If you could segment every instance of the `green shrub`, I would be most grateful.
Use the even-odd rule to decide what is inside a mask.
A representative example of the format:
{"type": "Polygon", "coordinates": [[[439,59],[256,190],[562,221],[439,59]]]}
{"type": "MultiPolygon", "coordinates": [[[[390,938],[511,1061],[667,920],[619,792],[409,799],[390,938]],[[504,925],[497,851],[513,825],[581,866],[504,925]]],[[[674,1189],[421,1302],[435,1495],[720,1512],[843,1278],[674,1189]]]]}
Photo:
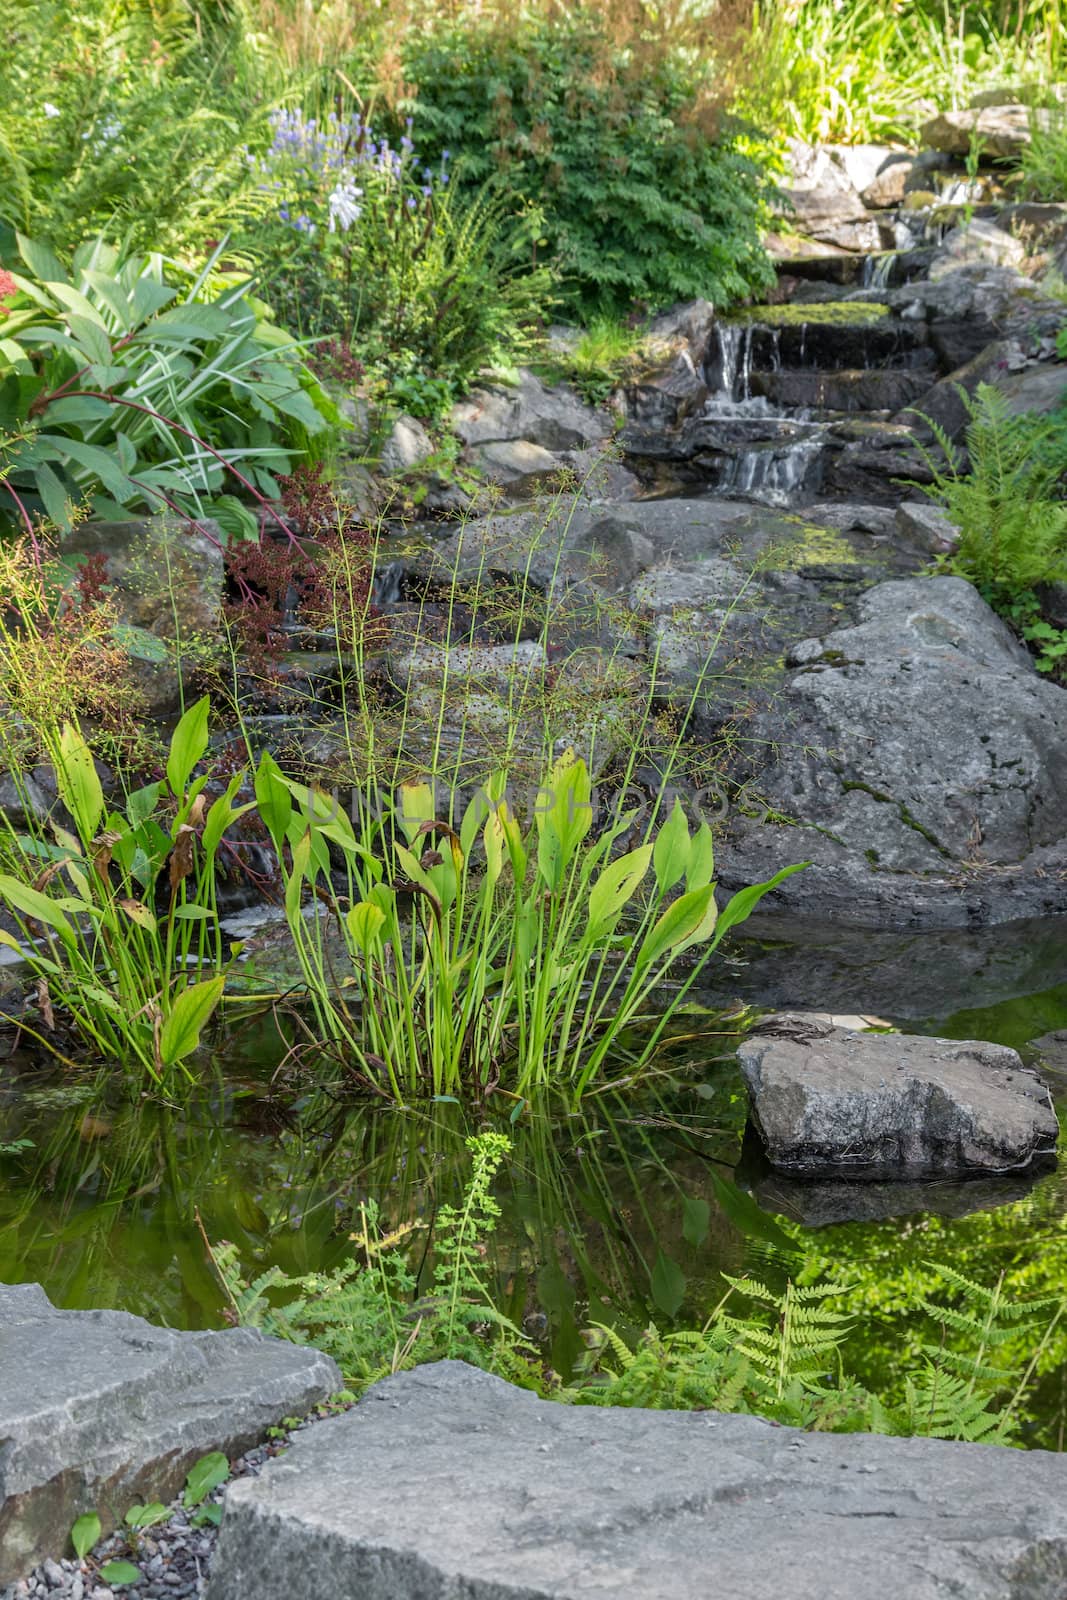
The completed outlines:
{"type": "Polygon", "coordinates": [[[332,109],[321,122],[292,109],[271,115],[272,144],[254,162],[257,213],[243,239],[260,264],[267,297],[289,323],[309,335],[339,334],[373,374],[409,381],[417,368],[450,391],[463,390],[483,367],[512,361],[528,346],[528,329],[545,315],[553,298],[548,267],[531,265],[530,238],[538,220],[490,185],[474,195],[460,196],[450,184],[449,161],[442,155],[431,169],[420,158],[407,131],[395,149],[357,113],[339,115],[332,109]]]}
{"type": "Polygon", "coordinates": [[[249,284],[219,274],[217,252],[196,278],[186,278],[158,255],[124,257],[100,241],[79,246],[69,272],[49,249],[19,237],[23,271],[0,276],[0,427],[12,435],[0,484],[0,514],[28,531],[41,509],[58,529],[68,529],[86,503],[100,515],[120,515],[126,508],[165,505],[194,515],[215,514],[234,531],[255,533],[253,515],[231,496],[234,489],[276,496],[275,472],[289,472],[295,456],[340,418],[300,358],[300,350],[249,295],[249,284]]]}
{"type": "Polygon", "coordinates": [[[1006,5],[938,0],[915,0],[889,7],[879,0],[765,0],[753,10],[739,103],[759,124],[811,141],[863,142],[898,136],[914,139],[933,107],[966,106],[977,90],[1009,84],[1027,85],[1036,94],[1062,76],[1065,64],[1063,0],[1008,0],[1006,5]]]}
{"type": "Polygon", "coordinates": [[[669,47],[637,60],[627,48],[613,45],[593,8],[579,8],[568,14],[529,18],[521,22],[438,21],[421,33],[412,32],[403,43],[404,76],[418,87],[413,105],[420,144],[433,164],[450,151],[458,181],[477,190],[491,177],[505,183],[513,195],[536,206],[542,218],[538,255],[558,259],[569,301],[585,313],[617,313],[640,301],[653,308],[700,294],[720,303],[735,300],[774,281],[759,235],[767,186],[760,164],[747,153],[743,132],[725,120],[712,132],[692,114],[711,68],[669,47]]]}
{"type": "Polygon", "coordinates": [[[246,181],[241,144],[256,138],[270,104],[246,31],[222,22],[212,8],[143,6],[118,0],[80,0],[69,6],[53,0],[11,0],[0,23],[0,222],[70,252],[80,240],[101,230],[130,250],[174,249],[224,234],[234,196],[246,181]]]}

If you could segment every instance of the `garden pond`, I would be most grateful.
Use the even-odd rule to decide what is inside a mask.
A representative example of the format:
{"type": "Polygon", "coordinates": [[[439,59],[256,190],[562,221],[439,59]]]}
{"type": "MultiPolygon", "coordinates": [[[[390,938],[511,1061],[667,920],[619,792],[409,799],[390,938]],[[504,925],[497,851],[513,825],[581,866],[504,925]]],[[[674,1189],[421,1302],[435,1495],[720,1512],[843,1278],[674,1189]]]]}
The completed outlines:
{"type": "MultiPolygon", "coordinates": [[[[577,1114],[538,1108],[486,1113],[513,1138],[513,1152],[497,1192],[504,1214],[491,1244],[499,1304],[525,1331],[547,1364],[568,1378],[582,1362],[584,1328],[606,1322],[633,1336],[652,1319],[662,1329],[699,1323],[721,1296],[723,1271],[783,1282],[801,1259],[851,1283],[858,1326],[847,1349],[851,1370],[873,1387],[886,1388],[918,1338],[913,1304],[929,1288],[927,1263],[944,1261],[986,1284],[1004,1270],[1020,1295],[1055,1292],[1067,1273],[1067,1178],[1062,1171],[924,1186],[789,1183],[769,1173],[746,1130],[746,1098],[732,1054],[739,1021],[754,1008],[816,1009],[869,1017],[911,1032],[1003,1042],[1050,1066],[1053,1092],[1067,1112],[1067,1075],[1034,1040],[1067,1029],[1067,937],[1057,921],[921,935],[833,929],[763,917],[726,948],[689,1013],[679,1021],[657,1075],[636,1092],[592,1095],[577,1114]]],[[[71,1078],[26,1057],[9,1056],[0,1076],[0,1282],[38,1281],[61,1307],[120,1307],[178,1328],[219,1325],[225,1301],[204,1241],[232,1240],[251,1276],[274,1263],[294,1274],[331,1267],[347,1257],[363,1200],[377,1201],[385,1227],[431,1221],[437,1204],[455,1199],[469,1170],[463,1139],[483,1124],[483,1113],[451,1101],[399,1110],[320,1085],[285,1061],[269,1011],[232,1029],[197,1082],[169,1099],[146,1095],[131,1103],[108,1074],[71,1078]]],[[[1043,1443],[1067,1411],[1063,1365],[1037,1391],[1043,1443]]]]}

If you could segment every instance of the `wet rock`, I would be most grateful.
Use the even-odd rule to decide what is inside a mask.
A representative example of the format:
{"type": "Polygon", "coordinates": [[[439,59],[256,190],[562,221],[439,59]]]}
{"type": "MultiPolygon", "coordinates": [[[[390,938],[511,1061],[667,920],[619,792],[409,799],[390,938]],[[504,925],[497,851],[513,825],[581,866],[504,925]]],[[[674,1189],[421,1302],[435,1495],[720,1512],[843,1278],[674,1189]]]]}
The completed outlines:
{"type": "Polygon", "coordinates": [[[842,412],[898,412],[927,392],[930,386],[929,373],[897,369],[824,372],[783,368],[769,373],[753,373],[751,383],[753,393],[763,396],[780,408],[804,407],[842,412]]]}
{"type": "Polygon", "coordinates": [[[789,1176],[776,1172],[763,1163],[765,1170],[758,1175],[744,1174],[744,1183],[763,1210],[801,1223],[806,1227],[818,1228],[857,1222],[870,1223],[917,1215],[957,1218],[988,1212],[1026,1198],[1051,1160],[1038,1159],[1025,1172],[979,1178],[967,1177],[938,1181],[849,1180],[826,1181],[789,1176]]]}
{"type": "Polygon", "coordinates": [[[1067,241],[1067,203],[1043,203],[1030,201],[1005,206],[996,216],[996,225],[1021,242],[1029,255],[1055,247],[1067,241]]]}
{"type": "Polygon", "coordinates": [[[855,1032],[811,1018],[772,1018],[738,1048],[738,1059],[750,1098],[751,1114],[773,1168],[788,1173],[846,1172],[852,1178],[914,1178],[936,1174],[995,1173],[1024,1167],[1055,1150],[1059,1129],[1047,1086],[1010,1048],[986,1043],[855,1032]]]}
{"type": "Polygon", "coordinates": [[[814,865],[782,886],[779,903],[820,915],[831,909],[845,921],[948,926],[1067,910],[1067,817],[1058,798],[1067,784],[1067,692],[1037,676],[1029,656],[969,585],[957,577],[886,582],[867,591],[858,601],[859,624],[824,637],[824,660],[789,677],[783,698],[751,729],[752,742],[776,749],[776,759],[755,779],[758,792],[775,811],[806,825],[788,830],[734,818],[719,854],[724,880],[765,878],[767,863],[808,858],[814,865]]]}
{"type": "Polygon", "coordinates": [[[649,326],[642,348],[642,368],[623,387],[627,416],[645,427],[673,428],[702,407],[709,394],[705,373],[715,322],[715,312],[711,304],[703,299],[681,304],[655,318],[649,326]]]}
{"type": "Polygon", "coordinates": [[[723,1594],[778,1600],[785,1572],[794,1600],[847,1600],[899,1592],[904,1574],[907,1600],[1006,1600],[1055,1600],[1067,1579],[1066,1472],[1058,1455],[925,1440],[799,1432],[747,1416],[559,1406],[452,1361],[386,1379],[345,1416],[324,1422],[300,1437],[258,1477],[231,1485],[206,1599],[413,1600],[456,1593],[474,1600],[577,1600],[593,1592],[621,1600],[693,1600],[708,1593],[709,1572],[723,1594]]]}
{"type": "Polygon", "coordinates": [[[967,157],[974,147],[986,159],[1001,159],[1016,156],[1031,142],[1031,118],[1035,117],[1047,125],[1048,113],[1034,112],[1026,105],[998,104],[961,110],[942,112],[924,124],[921,131],[922,141],[934,150],[959,157],[967,157]]]}
{"type": "Polygon", "coordinates": [[[910,154],[886,145],[874,144],[858,144],[854,145],[826,145],[822,146],[834,164],[842,170],[854,190],[863,195],[883,172],[902,164],[910,165],[913,159],[910,154]]]}
{"type": "Polygon", "coordinates": [[[400,474],[413,471],[434,454],[434,444],[422,421],[403,413],[397,418],[381,452],[380,463],[382,471],[388,474],[400,474]]]}
{"type": "Polygon", "coordinates": [[[1033,1041],[1033,1046],[1038,1053],[1043,1068],[1056,1075],[1062,1089],[1063,1080],[1067,1077],[1067,1028],[1048,1032],[1033,1041]]]}
{"type": "Polygon", "coordinates": [[[38,1285],[0,1286],[0,1571],[0,1583],[10,1582],[65,1546],[72,1522],[83,1513],[96,1510],[107,1528],[130,1504],[170,1499],[197,1457],[214,1448],[236,1455],[285,1415],[301,1414],[342,1386],[335,1363],[314,1351],[268,1339],[251,1330],[184,1333],[154,1327],[137,1317],[113,1311],[56,1311],[38,1285]]]}
{"type": "Polygon", "coordinates": [[[543,646],[537,641],[521,641],[515,644],[492,646],[443,646],[424,643],[389,657],[388,671],[393,683],[403,691],[424,683],[433,686],[435,697],[441,685],[447,681],[453,685],[457,696],[462,697],[471,689],[482,689],[505,694],[516,681],[535,680],[544,674],[547,662],[543,646]]]}
{"type": "Polygon", "coordinates": [[[606,413],[587,406],[568,385],[547,386],[528,369],[521,369],[517,386],[492,385],[475,389],[452,409],[451,428],[467,446],[482,446],[522,440],[547,452],[572,451],[600,443],[611,436],[613,425],[606,413]]]}
{"type": "Polygon", "coordinates": [[[106,591],[116,606],[123,629],[122,637],[129,656],[129,676],[141,695],[148,715],[164,715],[181,707],[182,687],[191,688],[197,672],[215,659],[221,634],[224,564],[221,532],[215,522],[205,518],[195,523],[170,514],[118,522],[84,522],[64,539],[63,556],[75,565],[94,555],[106,558],[106,591]]]}
{"type": "Polygon", "coordinates": [[[990,927],[973,926],[914,931],[866,927],[861,938],[843,923],[760,912],[724,943],[722,961],[708,968],[695,993],[707,1004],[733,1003],[740,998],[765,1007],[808,1010],[830,1005],[835,1011],[871,1007],[882,1017],[930,1024],[960,1011],[981,1009],[1067,984],[1067,918],[1026,919],[990,927]]]}
{"type": "Polygon", "coordinates": [[[489,482],[501,485],[521,496],[529,496],[540,488],[549,486],[554,480],[558,482],[569,468],[565,458],[525,439],[516,439],[507,441],[491,442],[476,447],[471,453],[471,460],[489,482]]]}
{"type": "Polygon", "coordinates": [[[900,205],[904,199],[908,180],[914,168],[914,157],[902,152],[891,152],[883,161],[873,178],[862,188],[861,197],[868,208],[875,209],[891,208],[900,205]]]}
{"type": "Polygon", "coordinates": [[[877,224],[872,221],[860,195],[848,175],[825,148],[790,140],[788,144],[789,169],[781,186],[790,207],[790,226],[817,241],[854,251],[878,249],[881,241],[877,224]]]}
{"type": "Polygon", "coordinates": [[[975,218],[969,222],[950,230],[936,251],[927,273],[931,281],[936,282],[965,265],[973,263],[988,263],[1001,266],[1019,267],[1026,258],[1026,250],[1022,242],[993,222],[975,218]]]}
{"type": "Polygon", "coordinates": [[[910,406],[892,419],[896,423],[913,426],[930,435],[932,423],[954,441],[963,437],[970,415],[963,395],[973,396],[981,384],[998,385],[1026,360],[1021,348],[1012,341],[998,340],[986,346],[978,355],[931,387],[910,406]]]}
{"type": "Polygon", "coordinates": [[[928,500],[903,502],[896,510],[896,522],[901,535],[919,548],[927,551],[933,555],[942,554],[953,550],[958,542],[960,530],[940,508],[928,500]]]}

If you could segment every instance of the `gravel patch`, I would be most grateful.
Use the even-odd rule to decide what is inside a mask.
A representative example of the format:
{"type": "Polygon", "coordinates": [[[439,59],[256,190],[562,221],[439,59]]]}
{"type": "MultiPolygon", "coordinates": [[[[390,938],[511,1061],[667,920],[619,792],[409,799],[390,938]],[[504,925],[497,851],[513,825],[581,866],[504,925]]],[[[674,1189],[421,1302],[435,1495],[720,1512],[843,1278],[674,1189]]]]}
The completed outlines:
{"type": "MultiPolygon", "coordinates": [[[[0,1591],[0,1600],[100,1600],[196,1600],[203,1595],[219,1531],[212,1523],[198,1521],[202,1506],[186,1510],[179,1495],[169,1506],[169,1518],[138,1534],[118,1529],[100,1542],[85,1560],[48,1558],[26,1576],[0,1591]],[[116,1558],[134,1563],[142,1573],[141,1581],[110,1586],[100,1578],[100,1569],[116,1558]]],[[[229,1482],[241,1477],[258,1475],[268,1460],[284,1452],[291,1438],[322,1419],[315,1413],[290,1432],[253,1449],[231,1463],[229,1482]]],[[[222,1503],[226,1485],[222,1485],[205,1499],[204,1506],[222,1503]]]]}

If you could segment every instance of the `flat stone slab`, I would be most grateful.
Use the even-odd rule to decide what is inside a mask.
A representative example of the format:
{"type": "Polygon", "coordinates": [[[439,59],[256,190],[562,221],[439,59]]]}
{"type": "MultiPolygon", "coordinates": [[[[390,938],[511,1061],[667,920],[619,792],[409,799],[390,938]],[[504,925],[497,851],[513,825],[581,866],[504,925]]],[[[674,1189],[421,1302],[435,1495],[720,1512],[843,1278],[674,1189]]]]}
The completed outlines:
{"type": "Polygon", "coordinates": [[[836,1026],[814,1013],[773,1016],[738,1048],[738,1057],[750,1098],[752,1117],[773,1167],[782,1172],[812,1174],[836,1171],[858,1177],[901,1178],[1005,1172],[1023,1168],[1055,1151],[1058,1125],[1047,1084],[1009,1048],[980,1041],[960,1041],[895,1034],[862,1033],[836,1026]]]}
{"type": "Polygon", "coordinates": [[[242,1329],[186,1333],[154,1327],[139,1317],[115,1311],[58,1311],[38,1285],[0,1286],[0,1586],[16,1580],[43,1559],[65,1553],[71,1525],[80,1514],[96,1510],[106,1533],[135,1504],[172,1499],[193,1462],[212,1449],[238,1456],[284,1416],[301,1415],[343,1386],[336,1364],[320,1353],[242,1329]]]}
{"type": "Polygon", "coordinates": [[[460,1363],[447,1362],[386,1379],[352,1411],[307,1430],[257,1477],[232,1484],[205,1600],[536,1600],[943,1600],[1062,1600],[1067,1582],[1067,1459],[1056,1454],[875,1436],[808,1434],[739,1415],[567,1407],[542,1400],[460,1363]]]}

